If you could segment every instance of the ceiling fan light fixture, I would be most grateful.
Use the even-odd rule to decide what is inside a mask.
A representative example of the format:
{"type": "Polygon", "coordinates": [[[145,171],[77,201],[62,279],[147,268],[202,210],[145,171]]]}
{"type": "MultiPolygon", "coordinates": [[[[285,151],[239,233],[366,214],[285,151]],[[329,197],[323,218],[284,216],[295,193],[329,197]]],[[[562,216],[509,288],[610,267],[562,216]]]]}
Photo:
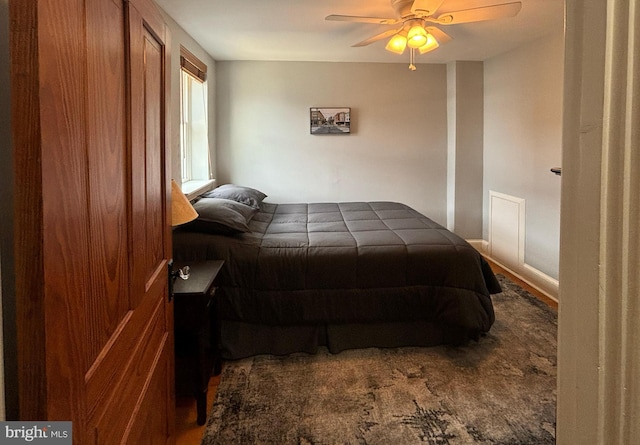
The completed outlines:
{"type": "Polygon", "coordinates": [[[510,2],[485,6],[472,6],[468,9],[457,10],[446,12],[438,16],[434,15],[446,0],[390,0],[397,18],[388,18],[342,15],[328,15],[325,20],[346,21],[387,25],[401,24],[401,28],[386,30],[352,46],[361,47],[391,37],[386,46],[386,50],[398,54],[403,54],[408,46],[410,50],[410,69],[415,70],[414,58],[416,48],[421,55],[427,53],[452,40],[450,36],[435,25],[451,25],[478,22],[516,16],[522,8],[522,1],[504,0],[510,2]]]}
{"type": "Polygon", "coordinates": [[[422,46],[418,48],[420,54],[424,54],[433,50],[438,49],[439,45],[438,41],[435,39],[433,35],[429,33],[426,40],[426,43],[422,46]]]}
{"type": "Polygon", "coordinates": [[[389,40],[385,48],[387,50],[394,53],[399,54],[403,54],[407,45],[407,38],[399,34],[396,34],[389,40]]]}
{"type": "Polygon", "coordinates": [[[416,25],[412,27],[408,32],[407,39],[407,43],[410,48],[419,48],[427,43],[427,38],[428,34],[422,25],[416,25]]]}

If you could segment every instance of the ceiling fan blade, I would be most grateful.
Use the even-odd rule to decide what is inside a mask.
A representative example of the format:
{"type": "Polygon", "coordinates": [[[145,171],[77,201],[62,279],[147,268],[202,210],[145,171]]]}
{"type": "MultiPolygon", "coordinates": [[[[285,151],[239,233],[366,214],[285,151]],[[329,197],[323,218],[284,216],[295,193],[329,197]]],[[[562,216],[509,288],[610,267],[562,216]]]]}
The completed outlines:
{"type": "Polygon", "coordinates": [[[414,0],[413,4],[411,8],[411,13],[419,15],[430,16],[434,14],[437,10],[444,2],[444,0],[414,0]]]}
{"type": "Polygon", "coordinates": [[[450,12],[443,14],[435,19],[434,21],[440,24],[449,25],[464,23],[476,22],[495,19],[510,17],[516,16],[521,9],[522,3],[520,2],[512,2],[504,4],[450,12]]]}
{"type": "Polygon", "coordinates": [[[388,30],[379,34],[378,34],[356,44],[352,45],[354,47],[359,47],[366,46],[374,42],[390,37],[395,34],[402,30],[402,28],[400,28],[396,29],[388,30]]]}
{"type": "Polygon", "coordinates": [[[438,42],[441,45],[448,42],[452,40],[452,37],[448,35],[448,34],[436,27],[431,26],[433,27],[428,27],[426,28],[427,32],[428,32],[433,35],[438,42]]]}
{"type": "Polygon", "coordinates": [[[330,15],[326,17],[325,16],[325,20],[332,21],[342,21],[351,22],[368,23],[385,25],[389,25],[393,24],[398,23],[398,19],[390,18],[366,17],[357,16],[339,15],[330,15]]]}

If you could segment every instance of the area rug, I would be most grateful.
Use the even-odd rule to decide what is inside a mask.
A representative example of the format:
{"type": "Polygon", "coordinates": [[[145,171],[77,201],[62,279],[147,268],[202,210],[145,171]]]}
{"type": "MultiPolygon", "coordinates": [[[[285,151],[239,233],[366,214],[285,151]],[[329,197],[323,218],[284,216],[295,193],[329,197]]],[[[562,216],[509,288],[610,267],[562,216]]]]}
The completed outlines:
{"type": "Polygon", "coordinates": [[[332,354],[323,349],[316,355],[296,354],[284,357],[260,356],[226,363],[202,441],[202,445],[225,444],[368,444],[455,444],[538,445],[555,443],[556,367],[556,312],[504,277],[499,276],[504,292],[493,296],[496,321],[490,332],[478,340],[462,347],[445,346],[428,348],[362,349],[332,354]]]}

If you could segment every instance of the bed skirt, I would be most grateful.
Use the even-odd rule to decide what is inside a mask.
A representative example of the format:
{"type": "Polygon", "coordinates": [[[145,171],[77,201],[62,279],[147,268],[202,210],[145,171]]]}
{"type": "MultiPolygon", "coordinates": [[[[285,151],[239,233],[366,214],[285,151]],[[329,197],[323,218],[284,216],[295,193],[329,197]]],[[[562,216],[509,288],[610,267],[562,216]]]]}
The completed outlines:
{"type": "Polygon", "coordinates": [[[338,353],[344,350],[374,347],[386,348],[412,346],[432,346],[444,344],[460,344],[468,340],[468,334],[454,328],[446,328],[427,321],[384,322],[364,323],[275,326],[228,320],[221,320],[219,324],[219,346],[222,359],[238,359],[261,354],[284,355],[299,352],[315,354],[320,346],[325,346],[332,353],[338,353]]]}

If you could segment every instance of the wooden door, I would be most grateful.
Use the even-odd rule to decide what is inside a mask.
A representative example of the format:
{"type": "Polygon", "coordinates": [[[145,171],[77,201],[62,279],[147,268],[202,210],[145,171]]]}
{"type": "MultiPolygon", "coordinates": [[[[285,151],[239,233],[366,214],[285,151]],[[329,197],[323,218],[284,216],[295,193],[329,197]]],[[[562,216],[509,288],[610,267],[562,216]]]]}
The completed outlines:
{"type": "Polygon", "coordinates": [[[167,271],[171,240],[166,109],[168,77],[167,31],[160,14],[150,0],[41,0],[37,2],[11,2],[12,112],[14,127],[16,192],[15,226],[17,367],[19,406],[17,418],[25,420],[72,420],[74,444],[173,444],[174,415],[172,307],[168,300],[167,271]]]}
{"type": "Polygon", "coordinates": [[[168,263],[171,254],[170,177],[167,170],[170,160],[167,130],[169,126],[165,120],[169,112],[165,108],[168,103],[167,80],[168,55],[166,50],[169,37],[161,16],[149,0],[129,0],[127,4],[130,101],[131,143],[131,216],[130,225],[132,240],[130,255],[132,274],[132,301],[139,309],[142,319],[155,326],[150,332],[153,356],[149,356],[147,380],[153,383],[150,387],[155,389],[147,394],[143,414],[130,424],[134,427],[126,443],[153,445],[173,441],[174,416],[175,402],[174,398],[173,311],[168,298],[168,263]]]}

